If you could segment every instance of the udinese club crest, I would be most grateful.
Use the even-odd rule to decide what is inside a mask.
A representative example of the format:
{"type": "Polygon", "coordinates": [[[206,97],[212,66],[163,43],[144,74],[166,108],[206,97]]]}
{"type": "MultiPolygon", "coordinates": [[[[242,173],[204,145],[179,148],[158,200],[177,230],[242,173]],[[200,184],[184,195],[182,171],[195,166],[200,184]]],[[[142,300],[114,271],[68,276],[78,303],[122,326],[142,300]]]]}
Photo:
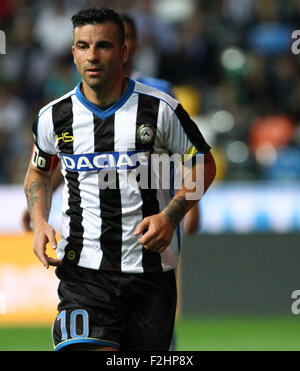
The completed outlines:
{"type": "Polygon", "coordinates": [[[139,126],[137,132],[137,138],[140,143],[145,144],[149,144],[153,142],[155,134],[155,128],[150,124],[143,124],[139,126]]]}

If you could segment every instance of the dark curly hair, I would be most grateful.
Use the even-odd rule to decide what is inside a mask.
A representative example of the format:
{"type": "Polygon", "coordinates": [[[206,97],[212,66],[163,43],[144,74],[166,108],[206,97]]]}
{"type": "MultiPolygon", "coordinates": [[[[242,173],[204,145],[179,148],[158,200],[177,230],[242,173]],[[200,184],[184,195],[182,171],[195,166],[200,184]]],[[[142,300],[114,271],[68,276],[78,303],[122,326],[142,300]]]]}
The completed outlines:
{"type": "Polygon", "coordinates": [[[125,41],[125,35],[124,24],[122,18],[119,13],[111,9],[104,7],[92,7],[92,8],[80,10],[79,12],[72,16],[73,30],[77,27],[93,24],[102,24],[107,22],[111,22],[117,25],[119,32],[120,45],[123,45],[125,41]]]}

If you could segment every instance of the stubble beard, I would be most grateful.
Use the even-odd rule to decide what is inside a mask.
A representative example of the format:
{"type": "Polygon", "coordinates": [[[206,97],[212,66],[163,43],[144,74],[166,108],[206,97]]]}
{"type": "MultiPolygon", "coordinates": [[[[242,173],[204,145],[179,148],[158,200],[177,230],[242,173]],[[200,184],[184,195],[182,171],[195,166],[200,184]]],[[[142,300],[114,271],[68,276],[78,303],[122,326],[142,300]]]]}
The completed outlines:
{"type": "Polygon", "coordinates": [[[91,90],[96,91],[102,90],[105,87],[107,83],[106,79],[101,78],[97,77],[89,77],[85,76],[83,80],[84,80],[85,83],[91,90]]]}

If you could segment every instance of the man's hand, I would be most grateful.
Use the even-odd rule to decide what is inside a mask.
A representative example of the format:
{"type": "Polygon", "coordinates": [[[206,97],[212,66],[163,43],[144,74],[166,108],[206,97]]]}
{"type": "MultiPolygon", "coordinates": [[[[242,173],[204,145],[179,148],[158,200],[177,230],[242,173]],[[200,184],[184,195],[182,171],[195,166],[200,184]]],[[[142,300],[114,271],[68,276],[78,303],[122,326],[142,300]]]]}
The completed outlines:
{"type": "Polygon", "coordinates": [[[175,228],[168,219],[163,213],[159,213],[145,218],[140,222],[136,228],[134,235],[138,236],[144,233],[142,237],[139,238],[139,243],[143,245],[147,249],[154,252],[160,253],[168,247],[170,243],[175,230],[175,228]]]}
{"type": "Polygon", "coordinates": [[[49,257],[46,253],[46,246],[49,241],[52,250],[57,248],[57,243],[54,230],[48,223],[44,222],[34,228],[34,235],[33,250],[35,254],[45,267],[47,270],[51,266],[58,266],[62,264],[61,260],[49,257]]]}

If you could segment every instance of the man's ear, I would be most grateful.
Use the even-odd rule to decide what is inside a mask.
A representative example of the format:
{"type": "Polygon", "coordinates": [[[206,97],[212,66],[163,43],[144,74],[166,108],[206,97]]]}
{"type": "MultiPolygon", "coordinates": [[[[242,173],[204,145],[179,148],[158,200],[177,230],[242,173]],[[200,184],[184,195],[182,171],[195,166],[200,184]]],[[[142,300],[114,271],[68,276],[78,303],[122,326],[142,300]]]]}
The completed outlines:
{"type": "Polygon", "coordinates": [[[124,44],[121,48],[121,60],[122,64],[126,63],[128,59],[128,48],[127,44],[124,44]]]}

